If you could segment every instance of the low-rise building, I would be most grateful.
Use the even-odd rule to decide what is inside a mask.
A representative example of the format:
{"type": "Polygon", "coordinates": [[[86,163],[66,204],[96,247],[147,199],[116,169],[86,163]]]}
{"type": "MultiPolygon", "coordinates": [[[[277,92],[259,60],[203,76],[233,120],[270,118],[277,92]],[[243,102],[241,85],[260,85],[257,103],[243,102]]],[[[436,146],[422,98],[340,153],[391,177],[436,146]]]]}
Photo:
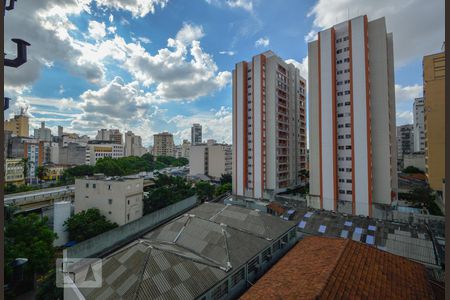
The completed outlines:
{"type": "Polygon", "coordinates": [[[124,146],[120,144],[111,143],[107,141],[100,141],[96,140],[94,141],[90,141],[86,147],[85,163],[89,165],[95,165],[98,159],[105,158],[105,157],[116,158],[124,157],[124,146]]]}
{"type": "Polygon", "coordinates": [[[69,143],[65,146],[59,147],[58,150],[58,163],[64,165],[82,165],[86,163],[86,153],[87,147],[79,144],[77,143],[69,143]]]}
{"type": "Polygon", "coordinates": [[[425,159],[425,153],[423,152],[415,152],[417,153],[408,154],[404,155],[403,160],[404,169],[410,166],[411,166],[415,167],[425,172],[426,168],[425,159]]]}
{"type": "Polygon", "coordinates": [[[43,179],[52,181],[57,180],[62,176],[64,172],[69,166],[65,165],[55,164],[47,164],[49,165],[45,165],[45,171],[43,179]]]}
{"type": "Polygon", "coordinates": [[[215,180],[219,180],[223,174],[231,174],[232,170],[232,149],[231,145],[217,143],[213,140],[209,140],[206,144],[191,145],[190,150],[189,157],[190,175],[192,176],[201,174],[209,176],[215,180]]]}
{"type": "Polygon", "coordinates": [[[98,175],[85,179],[76,179],[75,184],[75,214],[92,208],[96,208],[109,220],[116,223],[120,226],[138,219],[143,216],[143,178],[128,178],[122,177],[118,178],[106,177],[102,175],[98,175]]]}
{"type": "Polygon", "coordinates": [[[25,183],[24,170],[24,163],[22,159],[16,158],[9,158],[5,159],[5,183],[8,184],[20,185],[25,183]]]}
{"type": "Polygon", "coordinates": [[[183,140],[183,142],[181,146],[181,157],[188,158],[189,158],[190,149],[191,143],[187,140],[183,140]]]}

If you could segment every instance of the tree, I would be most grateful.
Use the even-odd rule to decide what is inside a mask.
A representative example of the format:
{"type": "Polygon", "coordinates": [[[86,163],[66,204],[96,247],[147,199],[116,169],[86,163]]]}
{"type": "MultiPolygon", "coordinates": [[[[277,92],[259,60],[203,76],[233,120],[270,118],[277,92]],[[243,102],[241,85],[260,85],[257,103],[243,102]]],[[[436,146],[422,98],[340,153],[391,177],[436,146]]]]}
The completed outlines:
{"type": "Polygon", "coordinates": [[[222,184],[230,183],[231,185],[232,181],[232,175],[230,174],[222,174],[220,180],[220,184],[222,184]]]}
{"type": "Polygon", "coordinates": [[[200,181],[196,183],[195,187],[197,196],[202,202],[206,201],[211,200],[214,194],[215,189],[214,185],[213,185],[208,182],[204,181],[200,181]]]}
{"type": "Polygon", "coordinates": [[[125,175],[125,171],[123,170],[119,164],[116,159],[113,159],[109,157],[106,157],[101,159],[97,160],[94,170],[95,173],[102,173],[106,175],[107,176],[121,176],[125,175]]]}
{"type": "Polygon", "coordinates": [[[56,273],[55,268],[52,268],[46,275],[45,277],[39,285],[37,291],[36,295],[36,299],[41,300],[60,299],[64,299],[64,297],[63,288],[57,287],[56,286],[56,273]]]}
{"type": "Polygon", "coordinates": [[[403,170],[403,173],[410,174],[416,174],[421,173],[419,174],[423,174],[425,173],[421,170],[413,166],[409,166],[403,170]]]}
{"type": "Polygon", "coordinates": [[[25,180],[28,178],[28,171],[29,159],[27,158],[22,158],[21,162],[23,166],[23,172],[25,180]]]}
{"type": "Polygon", "coordinates": [[[38,166],[35,171],[35,175],[41,180],[44,180],[44,178],[48,170],[45,166],[38,166]]]}
{"type": "Polygon", "coordinates": [[[215,196],[219,196],[223,194],[232,190],[232,184],[230,183],[224,183],[226,184],[222,184],[216,188],[215,192],[215,196]]]}
{"type": "Polygon", "coordinates": [[[110,230],[116,228],[118,225],[107,220],[105,216],[103,216],[97,208],[92,208],[87,210],[76,214],[69,218],[64,224],[66,226],[69,233],[69,239],[73,241],[80,242],[88,239],[110,230]]]}
{"type": "Polygon", "coordinates": [[[27,258],[30,270],[34,273],[45,273],[50,267],[54,267],[54,253],[53,241],[58,237],[50,228],[47,223],[48,221],[47,217],[42,218],[34,213],[26,216],[18,215],[12,217],[6,222],[5,231],[5,276],[10,276],[12,272],[11,263],[17,258],[27,258]]]}

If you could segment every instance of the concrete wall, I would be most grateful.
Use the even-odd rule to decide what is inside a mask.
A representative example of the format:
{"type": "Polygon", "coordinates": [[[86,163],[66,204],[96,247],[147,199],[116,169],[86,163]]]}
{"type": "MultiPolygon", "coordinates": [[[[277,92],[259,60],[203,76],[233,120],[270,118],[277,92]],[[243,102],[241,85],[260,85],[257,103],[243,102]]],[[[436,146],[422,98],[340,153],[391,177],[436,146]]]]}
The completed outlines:
{"type": "Polygon", "coordinates": [[[65,258],[82,258],[99,257],[114,249],[132,241],[147,232],[151,230],[172,218],[193,207],[197,204],[197,196],[193,196],[147,215],[135,221],[119,227],[87,240],[73,246],[64,250],[63,254],[65,258]]]}
{"type": "Polygon", "coordinates": [[[65,221],[70,218],[71,214],[71,205],[72,205],[70,201],[65,201],[61,202],[55,202],[53,212],[53,230],[59,237],[53,242],[53,246],[61,246],[68,242],[69,237],[64,224],[65,221]]]}

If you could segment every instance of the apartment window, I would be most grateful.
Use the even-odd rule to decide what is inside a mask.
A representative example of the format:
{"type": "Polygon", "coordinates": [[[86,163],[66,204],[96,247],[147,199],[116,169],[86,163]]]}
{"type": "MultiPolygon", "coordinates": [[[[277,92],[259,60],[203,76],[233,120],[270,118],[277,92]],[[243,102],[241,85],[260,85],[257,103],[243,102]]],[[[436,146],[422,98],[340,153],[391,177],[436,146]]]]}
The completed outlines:
{"type": "Polygon", "coordinates": [[[89,188],[89,183],[86,183],[86,188],[89,188]]]}
{"type": "Polygon", "coordinates": [[[347,36],[343,38],[343,41],[346,41],[350,38],[347,36]]]}
{"type": "Polygon", "coordinates": [[[340,135],[339,134],[338,139],[343,139],[344,137],[344,135],[340,135]]]}
{"type": "Polygon", "coordinates": [[[129,222],[130,216],[130,214],[127,214],[127,219],[129,222]]]}
{"type": "Polygon", "coordinates": [[[113,201],[112,199],[108,199],[108,203],[111,205],[113,201]]]}
{"type": "Polygon", "coordinates": [[[96,188],[96,184],[95,183],[91,186],[95,189],[96,188]]]}
{"type": "Polygon", "coordinates": [[[352,172],[352,168],[346,168],[346,172],[352,172]]]}
{"type": "Polygon", "coordinates": [[[346,192],[349,196],[350,194],[351,196],[352,192],[351,190],[347,190],[346,192]]]}
{"type": "Polygon", "coordinates": [[[351,157],[346,157],[347,162],[348,161],[351,161],[351,157]]]}
{"type": "Polygon", "coordinates": [[[348,150],[352,149],[352,146],[351,145],[347,145],[345,148],[348,150]]]}
{"type": "Polygon", "coordinates": [[[343,128],[344,126],[344,124],[338,124],[338,128],[343,128]]]}
{"type": "Polygon", "coordinates": [[[350,69],[346,69],[345,68],[344,73],[349,73],[350,71],[350,69]]]}
{"type": "Polygon", "coordinates": [[[224,282],[214,289],[211,295],[211,299],[216,300],[221,298],[227,294],[228,292],[228,282],[226,279],[224,282]]]}
{"type": "Polygon", "coordinates": [[[339,118],[344,116],[344,114],[342,113],[337,115],[338,117],[339,118]]]}
{"type": "Polygon", "coordinates": [[[342,96],[343,94],[343,92],[338,92],[337,94],[338,96],[342,96]]]}
{"type": "Polygon", "coordinates": [[[130,204],[130,200],[127,201],[128,205],[130,204]]]}
{"type": "Polygon", "coordinates": [[[352,183],[352,179],[347,179],[346,182],[348,183],[352,183]]]}
{"type": "Polygon", "coordinates": [[[345,171],[344,170],[344,168],[339,168],[338,170],[341,172],[345,171]]]}
{"type": "Polygon", "coordinates": [[[345,191],[343,190],[339,190],[340,195],[341,194],[345,194],[345,191]]]}
{"type": "Polygon", "coordinates": [[[236,285],[245,278],[245,268],[241,268],[239,271],[232,275],[231,280],[231,287],[234,287],[236,285]]]}
{"type": "Polygon", "coordinates": [[[351,138],[351,136],[352,135],[348,134],[344,136],[347,138],[351,138]]]}
{"type": "Polygon", "coordinates": [[[349,62],[351,60],[348,58],[346,58],[345,57],[344,62],[349,62]]]}
{"type": "Polygon", "coordinates": [[[342,53],[342,49],[338,49],[336,52],[336,54],[338,54],[342,53]]]}
{"type": "Polygon", "coordinates": [[[351,126],[351,124],[350,123],[346,123],[345,126],[346,128],[350,128],[351,126]]]}
{"type": "Polygon", "coordinates": [[[349,102],[348,100],[346,103],[345,101],[345,106],[350,106],[351,104],[350,100],[349,102]]]}
{"type": "Polygon", "coordinates": [[[339,151],[340,150],[344,150],[344,146],[338,146],[339,151]]]}
{"type": "Polygon", "coordinates": [[[111,185],[108,185],[108,190],[111,190],[111,185]]]}
{"type": "Polygon", "coordinates": [[[346,95],[350,95],[350,91],[348,90],[347,90],[343,93],[346,95]]]}

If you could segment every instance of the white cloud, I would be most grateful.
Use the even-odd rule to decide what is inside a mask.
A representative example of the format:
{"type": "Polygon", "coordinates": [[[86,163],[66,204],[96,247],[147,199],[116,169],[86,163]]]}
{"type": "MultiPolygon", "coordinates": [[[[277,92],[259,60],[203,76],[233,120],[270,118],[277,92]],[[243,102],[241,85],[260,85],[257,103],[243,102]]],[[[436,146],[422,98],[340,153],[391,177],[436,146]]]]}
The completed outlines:
{"type": "Polygon", "coordinates": [[[58,93],[61,94],[63,94],[65,92],[64,88],[65,87],[61,84],[59,88],[59,89],[58,93]]]}
{"type": "Polygon", "coordinates": [[[96,21],[89,21],[89,23],[88,30],[89,34],[93,39],[98,40],[102,39],[106,34],[106,27],[104,22],[100,23],[96,21]]]}
{"type": "Polygon", "coordinates": [[[388,32],[393,32],[394,42],[394,53],[396,65],[404,65],[412,60],[419,59],[424,55],[439,51],[444,39],[444,22],[445,18],[444,13],[445,0],[440,0],[428,1],[425,6],[422,0],[396,1],[394,6],[392,1],[388,0],[369,0],[365,1],[355,0],[319,0],[308,14],[308,16],[314,16],[313,26],[317,29],[323,29],[331,27],[335,24],[346,20],[348,15],[352,18],[361,15],[367,14],[369,21],[382,17],[386,18],[387,28],[388,32]]]}
{"type": "Polygon", "coordinates": [[[397,126],[399,125],[412,124],[413,122],[413,113],[410,111],[403,111],[401,112],[397,112],[396,114],[397,126]]]}
{"type": "Polygon", "coordinates": [[[312,41],[317,40],[317,33],[318,35],[317,31],[313,30],[311,30],[304,38],[305,42],[308,43],[312,41]]]}
{"type": "Polygon", "coordinates": [[[188,23],[183,23],[182,27],[178,32],[176,36],[176,40],[181,42],[184,44],[190,43],[193,41],[201,39],[204,35],[203,29],[202,26],[198,26],[188,23]]]}
{"type": "Polygon", "coordinates": [[[155,7],[159,6],[163,9],[167,4],[169,0],[129,0],[125,1],[121,0],[96,0],[98,6],[105,7],[117,10],[125,10],[131,13],[133,18],[144,17],[150,13],[155,14],[155,7]]]}
{"type": "Polygon", "coordinates": [[[147,44],[151,43],[151,40],[149,38],[143,37],[138,37],[137,39],[142,42],[142,43],[147,44]]]}
{"type": "Polygon", "coordinates": [[[112,14],[110,14],[109,18],[108,18],[110,23],[112,23],[114,19],[114,18],[112,14]]]}
{"type": "Polygon", "coordinates": [[[289,63],[287,64],[291,63],[297,68],[300,70],[300,75],[306,79],[307,81],[308,77],[308,56],[307,56],[305,57],[304,57],[301,63],[293,59],[289,59],[284,62],[289,63]]]}
{"type": "Polygon", "coordinates": [[[117,28],[114,26],[109,26],[107,29],[109,33],[115,34],[114,33],[116,32],[117,28]]]}
{"type": "Polygon", "coordinates": [[[241,8],[247,11],[252,12],[253,10],[253,1],[251,0],[227,0],[226,2],[229,7],[236,8],[241,8]]]}
{"type": "Polygon", "coordinates": [[[255,42],[255,46],[258,47],[265,47],[269,46],[270,42],[270,41],[267,37],[263,37],[259,39],[255,42]]]}
{"type": "Polygon", "coordinates": [[[227,55],[229,56],[233,56],[237,53],[234,51],[220,51],[219,54],[227,55]]]}
{"type": "Polygon", "coordinates": [[[408,101],[412,103],[414,99],[422,96],[423,92],[423,86],[421,85],[416,84],[411,86],[404,86],[397,84],[395,84],[395,89],[396,103],[408,101]]]}

